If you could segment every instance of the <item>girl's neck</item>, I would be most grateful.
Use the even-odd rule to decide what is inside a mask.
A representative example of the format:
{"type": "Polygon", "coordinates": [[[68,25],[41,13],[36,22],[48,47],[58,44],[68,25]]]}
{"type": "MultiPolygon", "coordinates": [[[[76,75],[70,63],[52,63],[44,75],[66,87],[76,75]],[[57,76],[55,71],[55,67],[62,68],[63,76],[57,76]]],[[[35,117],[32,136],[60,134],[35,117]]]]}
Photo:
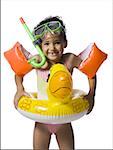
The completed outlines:
{"type": "Polygon", "coordinates": [[[58,60],[54,61],[48,60],[48,62],[50,65],[51,66],[58,63],[62,63],[61,59],[62,61],[62,58],[61,58],[58,60]]]}

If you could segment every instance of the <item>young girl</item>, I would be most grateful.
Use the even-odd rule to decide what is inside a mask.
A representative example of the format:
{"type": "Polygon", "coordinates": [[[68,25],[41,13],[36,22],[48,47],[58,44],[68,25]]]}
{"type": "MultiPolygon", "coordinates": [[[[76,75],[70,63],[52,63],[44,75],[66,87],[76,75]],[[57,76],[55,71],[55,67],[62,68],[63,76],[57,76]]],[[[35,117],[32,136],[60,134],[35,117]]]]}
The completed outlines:
{"type": "MultiPolygon", "coordinates": [[[[48,80],[49,71],[52,65],[57,63],[61,63],[65,65],[72,75],[74,67],[78,68],[81,62],[81,59],[74,54],[70,53],[67,53],[63,54],[64,50],[67,46],[67,41],[66,36],[65,27],[62,21],[59,17],[51,17],[47,18],[41,22],[34,28],[34,32],[33,33],[35,37],[38,37],[34,44],[38,43],[47,59],[45,65],[40,68],[36,69],[37,75],[37,79],[39,75],[46,81],[48,80]]],[[[74,148],[74,138],[73,131],[71,123],[68,123],[60,125],[50,125],[37,122],[35,122],[34,132],[33,139],[33,148],[38,150],[45,150],[49,148],[49,145],[52,133],[54,133],[56,136],[57,141],[60,149],[65,150],[73,150],[74,148]]],[[[29,95],[25,90],[23,86],[23,77],[15,75],[15,79],[17,87],[17,91],[14,98],[14,104],[16,108],[18,103],[19,98],[23,95],[29,95]]],[[[94,104],[94,100],[96,85],[96,77],[92,78],[94,79],[88,79],[89,81],[89,92],[85,97],[89,102],[90,106],[88,112],[89,113],[90,113],[92,109],[94,104]]],[[[29,52],[25,51],[24,52],[24,53],[28,59],[31,56],[29,52]]],[[[35,57],[37,61],[37,62],[41,61],[40,55],[36,55],[35,57]]]]}

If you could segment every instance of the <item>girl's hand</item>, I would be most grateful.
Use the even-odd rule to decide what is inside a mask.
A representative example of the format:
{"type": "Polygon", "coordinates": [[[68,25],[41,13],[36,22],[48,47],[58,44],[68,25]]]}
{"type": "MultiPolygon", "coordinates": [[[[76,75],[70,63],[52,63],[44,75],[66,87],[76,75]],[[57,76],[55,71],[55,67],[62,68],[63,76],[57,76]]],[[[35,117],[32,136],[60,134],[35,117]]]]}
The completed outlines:
{"type": "MultiPolygon", "coordinates": [[[[35,59],[37,63],[41,62],[41,57],[39,55],[36,55],[32,56],[28,59],[34,58],[35,58],[35,59]]],[[[48,67],[48,63],[47,60],[43,66],[40,66],[42,67],[38,69],[47,69],[48,67]]],[[[33,67],[36,69],[38,68],[33,67]]]]}
{"type": "Polygon", "coordinates": [[[23,90],[19,91],[17,91],[14,97],[14,105],[17,110],[18,103],[20,98],[25,95],[30,97],[30,95],[26,92],[23,90]]]}
{"type": "Polygon", "coordinates": [[[87,95],[86,96],[85,94],[84,99],[88,100],[89,104],[89,108],[87,114],[89,114],[92,110],[94,106],[94,96],[90,94],[87,95]]]}

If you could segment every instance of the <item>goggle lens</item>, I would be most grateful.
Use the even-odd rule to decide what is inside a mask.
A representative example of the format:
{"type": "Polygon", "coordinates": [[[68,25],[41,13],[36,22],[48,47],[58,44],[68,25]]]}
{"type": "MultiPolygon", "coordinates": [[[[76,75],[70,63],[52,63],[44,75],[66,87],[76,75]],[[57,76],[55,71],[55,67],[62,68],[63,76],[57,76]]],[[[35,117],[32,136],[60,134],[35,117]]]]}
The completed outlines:
{"type": "Polygon", "coordinates": [[[54,30],[60,27],[60,24],[57,22],[51,22],[47,24],[50,29],[53,30],[54,30]]]}
{"type": "Polygon", "coordinates": [[[45,28],[45,26],[39,26],[39,28],[37,28],[37,30],[35,32],[36,35],[40,35],[44,32],[45,28]]]}

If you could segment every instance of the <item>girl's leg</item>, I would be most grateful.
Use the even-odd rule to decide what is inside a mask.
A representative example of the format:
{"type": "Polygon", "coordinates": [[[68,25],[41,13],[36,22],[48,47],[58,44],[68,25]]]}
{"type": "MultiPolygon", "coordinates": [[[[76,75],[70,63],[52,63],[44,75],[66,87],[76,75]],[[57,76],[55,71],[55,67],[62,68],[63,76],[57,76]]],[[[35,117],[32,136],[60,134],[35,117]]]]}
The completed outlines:
{"type": "Polygon", "coordinates": [[[36,121],[35,125],[33,139],[33,149],[36,150],[48,150],[49,148],[50,141],[51,137],[51,134],[48,130],[44,124],[38,123],[36,121]]]}
{"type": "Polygon", "coordinates": [[[56,138],[60,149],[63,150],[74,150],[74,139],[73,130],[71,124],[72,123],[70,123],[62,125],[56,133],[56,138]]]}

